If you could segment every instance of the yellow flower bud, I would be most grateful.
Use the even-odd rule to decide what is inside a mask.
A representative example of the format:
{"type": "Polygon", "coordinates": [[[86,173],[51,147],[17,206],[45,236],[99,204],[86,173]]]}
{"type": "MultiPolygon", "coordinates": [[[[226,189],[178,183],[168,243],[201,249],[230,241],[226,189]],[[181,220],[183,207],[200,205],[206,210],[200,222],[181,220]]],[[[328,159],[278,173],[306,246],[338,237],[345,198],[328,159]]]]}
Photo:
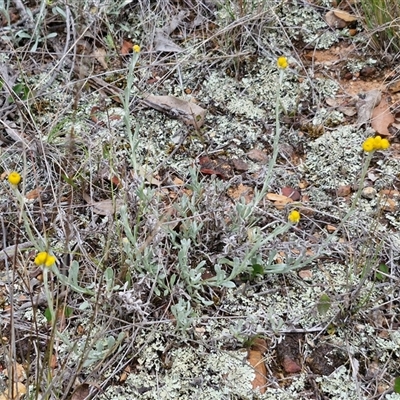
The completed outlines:
{"type": "Polygon", "coordinates": [[[294,224],[295,224],[299,223],[300,219],[300,215],[299,211],[295,210],[292,210],[289,215],[288,217],[288,221],[294,224]]]}
{"type": "Polygon", "coordinates": [[[133,50],[135,53],[139,53],[140,51],[140,46],[139,45],[135,45],[133,46],[133,50]]]}
{"type": "Polygon", "coordinates": [[[46,252],[39,252],[35,258],[34,262],[37,266],[41,266],[43,265],[47,267],[51,267],[56,261],[56,257],[53,256],[46,252]]]}
{"type": "Polygon", "coordinates": [[[20,183],[21,179],[21,175],[17,172],[13,171],[15,172],[11,172],[8,176],[8,179],[9,183],[16,186],[20,183]]]}
{"type": "Polygon", "coordinates": [[[381,149],[384,150],[388,149],[390,147],[390,143],[388,139],[382,139],[380,145],[381,145],[381,149]]]}
{"type": "Polygon", "coordinates": [[[381,144],[382,140],[381,136],[375,136],[377,137],[373,138],[374,150],[375,148],[377,150],[381,148],[381,144]]]}
{"type": "Polygon", "coordinates": [[[363,143],[362,147],[365,152],[370,152],[375,150],[375,143],[374,138],[370,137],[371,138],[367,138],[363,143]]]}
{"type": "Polygon", "coordinates": [[[277,62],[277,66],[282,69],[286,69],[288,66],[289,65],[286,57],[282,56],[278,58],[277,62]]]}
{"type": "Polygon", "coordinates": [[[390,147],[390,142],[386,139],[382,139],[379,135],[375,137],[374,138],[370,137],[365,140],[362,146],[363,150],[367,152],[369,152],[377,150],[384,150],[390,147]]]}

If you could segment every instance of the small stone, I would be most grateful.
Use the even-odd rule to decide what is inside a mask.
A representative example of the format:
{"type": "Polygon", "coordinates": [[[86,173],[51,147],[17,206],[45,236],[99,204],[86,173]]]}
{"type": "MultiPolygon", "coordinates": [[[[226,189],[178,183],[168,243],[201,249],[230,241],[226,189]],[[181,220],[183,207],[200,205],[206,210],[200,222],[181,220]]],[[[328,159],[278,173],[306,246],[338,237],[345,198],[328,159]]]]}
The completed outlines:
{"type": "Polygon", "coordinates": [[[329,225],[326,225],[326,228],[329,233],[331,233],[335,232],[337,228],[335,226],[331,225],[327,224],[329,225]]]}
{"type": "Polygon", "coordinates": [[[251,149],[247,154],[247,155],[249,158],[251,160],[255,162],[260,162],[264,163],[267,162],[268,158],[267,154],[261,150],[257,149],[251,149]]]}
{"type": "Polygon", "coordinates": [[[351,185],[342,185],[337,188],[337,196],[340,197],[346,197],[350,194],[352,189],[351,190],[351,185]]]}
{"type": "Polygon", "coordinates": [[[282,366],[285,372],[288,373],[297,373],[301,371],[301,367],[299,366],[297,362],[287,355],[284,355],[284,360],[283,358],[282,366]]]}
{"type": "Polygon", "coordinates": [[[248,170],[249,168],[248,164],[242,160],[240,159],[232,159],[232,163],[235,170],[240,172],[244,172],[248,170]]]}
{"type": "Polygon", "coordinates": [[[375,198],[377,192],[376,191],[373,187],[367,187],[362,190],[362,197],[366,199],[371,200],[374,198],[375,198]]]}
{"type": "Polygon", "coordinates": [[[366,66],[362,68],[360,72],[360,75],[364,77],[370,77],[376,73],[376,68],[371,66],[366,66]]]}
{"type": "Polygon", "coordinates": [[[288,197],[295,201],[296,201],[300,200],[301,196],[299,191],[291,187],[285,186],[287,187],[282,187],[281,192],[283,195],[288,197]]]}
{"type": "Polygon", "coordinates": [[[394,212],[398,209],[398,205],[397,202],[392,199],[388,198],[384,200],[386,201],[385,202],[383,208],[385,211],[394,212]]]}

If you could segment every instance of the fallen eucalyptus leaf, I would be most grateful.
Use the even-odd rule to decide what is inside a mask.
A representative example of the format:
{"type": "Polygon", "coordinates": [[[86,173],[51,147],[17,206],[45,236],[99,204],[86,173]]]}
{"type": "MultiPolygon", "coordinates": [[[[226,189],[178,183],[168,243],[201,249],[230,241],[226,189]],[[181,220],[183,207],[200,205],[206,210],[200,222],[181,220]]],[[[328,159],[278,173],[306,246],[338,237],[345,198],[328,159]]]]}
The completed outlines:
{"type": "Polygon", "coordinates": [[[359,94],[359,99],[356,104],[358,114],[357,125],[361,126],[369,122],[371,118],[373,110],[381,101],[381,90],[372,90],[360,95],[359,94]]]}
{"type": "Polygon", "coordinates": [[[193,102],[186,101],[173,96],[159,96],[147,94],[142,101],[145,105],[167,114],[168,115],[173,118],[177,118],[181,120],[186,124],[195,126],[196,128],[200,128],[204,123],[204,121],[207,111],[193,102]]]}
{"type": "Polygon", "coordinates": [[[371,122],[371,126],[375,131],[381,135],[386,136],[390,136],[390,133],[388,129],[392,124],[396,120],[390,110],[390,106],[385,98],[382,98],[379,104],[373,109],[371,118],[372,118],[371,122]]]}
{"type": "Polygon", "coordinates": [[[124,203],[121,199],[117,199],[115,200],[109,199],[96,202],[91,200],[90,196],[85,193],[83,195],[84,200],[92,207],[93,212],[99,215],[108,216],[118,212],[124,203]]]}

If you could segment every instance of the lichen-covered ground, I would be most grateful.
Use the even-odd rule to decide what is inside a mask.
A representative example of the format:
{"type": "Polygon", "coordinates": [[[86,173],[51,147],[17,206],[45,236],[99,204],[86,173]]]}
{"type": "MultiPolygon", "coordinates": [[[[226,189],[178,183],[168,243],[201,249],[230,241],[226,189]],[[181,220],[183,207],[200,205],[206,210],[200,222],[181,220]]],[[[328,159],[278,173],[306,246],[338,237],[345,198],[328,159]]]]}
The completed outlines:
{"type": "Polygon", "coordinates": [[[314,2],[241,1],[84,3],[55,1],[2,4],[0,59],[0,308],[1,312],[0,399],[136,399],[399,399],[400,373],[400,174],[398,54],[373,47],[360,12],[342,4],[346,26],[328,25],[326,14],[334,8],[330,1],[314,2]],[[390,141],[390,149],[369,155],[361,150],[364,139],[378,134],[390,141]],[[45,271],[33,262],[40,250],[55,254],[58,263],[45,271]],[[366,100],[374,89],[379,94],[371,109],[381,107],[373,116],[364,114],[366,100]],[[9,184],[7,178],[13,170],[23,175],[18,187],[9,184]],[[276,65],[278,56],[287,56],[290,67],[281,71],[276,65]],[[292,210],[300,211],[300,223],[286,222],[292,210]],[[19,385],[11,396],[12,384],[19,385]]]}

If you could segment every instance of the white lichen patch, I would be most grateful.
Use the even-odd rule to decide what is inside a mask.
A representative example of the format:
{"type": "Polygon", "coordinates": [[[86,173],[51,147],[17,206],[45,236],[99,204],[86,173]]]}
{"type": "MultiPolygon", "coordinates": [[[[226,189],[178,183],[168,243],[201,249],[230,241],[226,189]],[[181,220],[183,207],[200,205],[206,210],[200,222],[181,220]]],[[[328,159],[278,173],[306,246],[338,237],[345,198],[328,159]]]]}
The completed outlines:
{"type": "Polygon", "coordinates": [[[339,400],[360,399],[357,392],[355,382],[352,378],[345,366],[341,366],[329,376],[325,376],[314,378],[320,385],[322,392],[332,398],[339,400]]]}
{"type": "Polygon", "coordinates": [[[339,124],[345,120],[344,116],[343,114],[339,112],[334,110],[332,111],[328,110],[325,108],[321,108],[316,114],[313,119],[312,121],[313,125],[317,126],[320,125],[326,126],[330,126],[330,127],[339,125],[339,124]]]}
{"type": "Polygon", "coordinates": [[[247,99],[240,98],[233,101],[228,102],[226,106],[229,111],[237,115],[241,115],[250,118],[258,119],[265,118],[266,112],[254,105],[254,103],[247,99]]]}
{"type": "Polygon", "coordinates": [[[314,141],[309,143],[309,148],[305,162],[303,165],[304,171],[309,181],[314,182],[320,188],[324,190],[330,189],[334,189],[340,186],[354,183],[360,174],[362,166],[362,156],[361,145],[364,139],[364,133],[350,126],[342,126],[331,132],[327,132],[314,141]]]}
{"type": "MultiPolygon", "coordinates": [[[[196,348],[186,346],[182,348],[173,349],[168,352],[168,368],[161,367],[160,372],[145,370],[130,374],[125,384],[127,390],[123,392],[138,396],[142,399],[173,399],[193,397],[200,400],[222,399],[237,395],[241,398],[251,399],[253,394],[251,383],[255,376],[253,368],[246,362],[246,352],[240,351],[219,351],[211,352],[203,346],[196,348]]],[[[117,388],[110,387],[99,399],[114,398],[117,388]]],[[[153,347],[154,359],[158,358],[161,366],[160,358],[153,347]]]]}

